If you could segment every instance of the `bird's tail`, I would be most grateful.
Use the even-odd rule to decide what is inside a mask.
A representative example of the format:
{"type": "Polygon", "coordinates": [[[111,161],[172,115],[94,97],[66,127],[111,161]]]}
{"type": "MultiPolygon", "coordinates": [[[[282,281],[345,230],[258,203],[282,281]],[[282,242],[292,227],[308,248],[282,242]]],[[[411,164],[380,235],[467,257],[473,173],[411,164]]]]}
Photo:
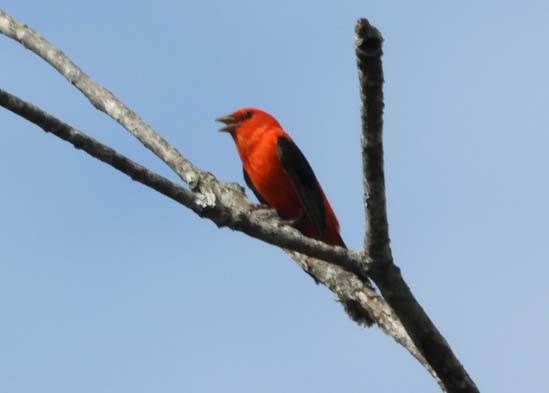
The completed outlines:
{"type": "MultiPolygon", "coordinates": [[[[367,326],[371,326],[375,321],[372,317],[369,312],[365,310],[356,300],[350,299],[342,299],[342,303],[348,315],[359,324],[367,326]]],[[[338,232],[336,232],[332,237],[331,241],[329,243],[333,245],[339,246],[344,248],[348,248],[338,232]]],[[[366,286],[373,291],[375,291],[373,284],[370,279],[359,273],[352,271],[350,271],[359,277],[364,284],[366,286]]]]}

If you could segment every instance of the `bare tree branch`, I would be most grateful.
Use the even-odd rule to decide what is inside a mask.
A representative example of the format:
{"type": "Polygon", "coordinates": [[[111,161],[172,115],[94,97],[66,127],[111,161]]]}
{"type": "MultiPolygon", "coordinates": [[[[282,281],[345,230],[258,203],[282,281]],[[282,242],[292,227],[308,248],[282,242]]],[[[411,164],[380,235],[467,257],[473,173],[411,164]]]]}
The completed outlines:
{"type": "Polygon", "coordinates": [[[362,253],[347,250],[340,247],[331,247],[322,242],[299,236],[282,235],[283,231],[299,233],[291,227],[284,225],[284,229],[278,232],[273,232],[273,226],[265,225],[265,221],[258,215],[245,215],[251,206],[241,187],[229,186],[218,181],[212,174],[202,170],[194,165],[157,133],[134,112],[117,99],[112,93],[92,80],[60,51],[29,27],[17,21],[0,10],[0,32],[17,41],[41,57],[63,75],[85,95],[95,107],[109,115],[139,140],[180,176],[198,196],[199,215],[212,219],[218,226],[226,226],[246,233],[254,237],[265,236],[272,239],[271,243],[279,246],[297,251],[335,263],[360,276],[365,276],[365,259],[362,253]]]}
{"type": "Polygon", "coordinates": [[[403,278],[398,267],[394,264],[391,252],[387,218],[383,159],[382,126],[383,105],[382,39],[380,32],[365,19],[360,19],[356,27],[355,46],[357,58],[361,91],[362,111],[362,138],[367,230],[365,247],[372,264],[369,273],[384,297],[397,314],[416,345],[432,367],[448,392],[478,392],[478,389],[441,334],[417,301],[403,278]]]}
{"type": "MultiPolygon", "coordinates": [[[[0,33],[12,38],[43,58],[63,75],[90,100],[93,105],[113,118],[162,160],[188,184],[190,189],[186,189],[144,168],[84,135],[65,130],[61,126],[59,135],[94,156],[103,155],[101,159],[127,174],[190,208],[202,217],[209,218],[219,226],[226,226],[278,246],[323,259],[328,262],[292,253],[293,258],[307,271],[337,294],[349,314],[359,322],[368,314],[373,316],[381,327],[403,345],[436,377],[440,377],[449,391],[478,391],[434,326],[417,303],[400,275],[400,271],[393,263],[390,254],[385,203],[380,121],[378,139],[366,132],[363,140],[373,140],[363,150],[369,152],[370,158],[365,157],[365,171],[374,168],[374,176],[366,177],[368,196],[368,233],[372,234],[364,253],[350,251],[307,238],[275,217],[266,217],[250,211],[250,204],[239,185],[221,183],[211,174],[196,167],[110,92],[92,80],[62,53],[29,27],[18,22],[0,10],[0,33]],[[372,268],[371,275],[396,313],[371,289],[364,284],[367,270],[372,268]],[[375,175],[376,164],[381,171],[381,177],[375,175]],[[398,319],[403,319],[406,332],[398,319]],[[473,386],[472,390],[465,390],[467,386],[473,386]],[[415,348],[413,342],[420,349],[421,353],[415,348]],[[373,257],[367,253],[374,250],[373,257]]],[[[372,55],[367,36],[369,25],[365,21],[360,24],[357,33],[357,52],[361,74],[367,76],[367,57],[372,55]]],[[[51,118],[41,123],[29,114],[26,118],[53,132],[58,125],[51,118]]],[[[371,80],[361,75],[361,84],[366,112],[369,104],[366,87],[371,80]]],[[[363,116],[363,120],[376,119],[375,112],[363,116]]],[[[14,103],[13,96],[3,95],[3,100],[14,103]]],[[[379,52],[374,56],[381,56],[381,37],[379,34],[379,52]]]]}
{"type": "MultiPolygon", "coordinates": [[[[258,237],[257,229],[265,234],[272,232],[272,227],[264,227],[264,221],[253,215],[251,220],[243,213],[250,210],[250,204],[240,187],[228,187],[220,182],[211,174],[195,166],[173,147],[134,112],[121,102],[109,91],[94,81],[71,61],[66,55],[29,27],[19,22],[4,12],[0,10],[0,32],[20,43],[41,57],[56,69],[90,100],[95,107],[104,112],[120,124],[170,167],[183,180],[187,183],[192,191],[201,195],[200,199],[201,209],[198,213],[204,216],[208,216],[218,225],[240,230],[254,237],[258,237]]],[[[332,247],[321,242],[308,239],[301,243],[290,237],[281,236],[276,245],[297,251],[335,263],[365,279],[368,259],[361,253],[351,251],[338,247],[332,247]],[[316,254],[321,250],[323,255],[316,254]]],[[[290,227],[286,226],[286,231],[295,231],[290,227]]],[[[267,237],[276,238],[273,234],[267,237]]]]}
{"type": "Polygon", "coordinates": [[[69,59],[65,55],[62,51],[56,48],[44,38],[28,26],[17,21],[6,13],[0,10],[0,32],[20,43],[43,59],[53,67],[87,97],[93,106],[109,115],[127,130],[178,174],[193,190],[199,186],[200,177],[206,177],[206,174],[196,167],[157,133],[133,111],[126,106],[109,91],[95,82],[69,59]]]}
{"type": "MultiPolygon", "coordinates": [[[[221,224],[216,221],[217,215],[222,208],[204,214],[199,195],[138,164],[109,147],[79,131],[37,107],[5,91],[0,88],[0,105],[39,126],[45,131],[53,134],[70,143],[75,147],[104,162],[139,182],[184,205],[203,217],[208,217],[218,225],[227,225],[226,220],[221,224]]],[[[367,325],[372,317],[381,329],[402,345],[436,378],[435,374],[415,346],[397,317],[384,300],[368,285],[352,273],[334,264],[286,249],[286,251],[300,266],[318,281],[335,293],[351,318],[361,325],[367,325]]],[[[312,241],[292,228],[282,227],[276,217],[263,217],[262,223],[270,227],[274,238],[270,239],[254,232],[250,235],[275,245],[284,246],[278,242],[281,238],[290,237],[298,241],[307,243],[312,241]]],[[[246,217],[255,214],[248,211],[242,215],[248,220],[252,221],[254,217],[246,217]]],[[[234,214],[230,212],[222,214],[234,214]]],[[[319,243],[313,240],[314,244],[319,243]]]]}
{"type": "Polygon", "coordinates": [[[392,259],[389,243],[388,224],[386,203],[382,136],[383,124],[383,71],[381,59],[382,53],[382,37],[380,33],[375,27],[368,25],[366,20],[360,20],[357,25],[355,40],[361,90],[361,115],[363,130],[361,138],[362,142],[362,149],[364,181],[364,196],[366,216],[366,232],[364,246],[369,256],[377,261],[392,259]]]}
{"type": "MultiPolygon", "coordinates": [[[[150,187],[200,214],[202,205],[197,201],[194,193],[147,169],[118,153],[109,147],[75,129],[36,107],[0,89],[0,104],[13,112],[38,125],[45,130],[65,140],[94,157],[110,165],[139,182],[150,187]]],[[[368,317],[373,316],[383,331],[392,336],[398,342],[407,348],[425,367],[429,367],[415,347],[396,316],[383,300],[369,286],[365,284],[353,274],[337,266],[324,261],[291,251],[287,251],[295,260],[319,282],[323,283],[337,295],[351,317],[360,324],[364,324],[368,317]]],[[[292,230],[289,235],[307,241],[311,240],[292,230]]],[[[278,228],[279,223],[275,223],[275,235],[278,228]]]]}
{"type": "Polygon", "coordinates": [[[45,131],[54,135],[70,143],[77,149],[81,150],[124,173],[133,179],[153,189],[196,212],[200,212],[200,204],[193,192],[177,184],[166,178],[151,171],[91,137],[65,123],[34,105],[22,100],[0,88],[0,105],[27,120],[37,125],[45,131]]]}
{"type": "MultiPolygon", "coordinates": [[[[358,264],[362,255],[358,252],[339,247],[334,247],[320,241],[305,236],[295,229],[281,221],[273,210],[250,210],[240,211],[223,205],[220,200],[204,201],[203,194],[193,192],[153,172],[129,159],[107,146],[64,123],[53,116],[5,91],[0,88],[0,105],[36,124],[45,130],[67,141],[77,148],[125,173],[133,179],[150,187],[189,208],[202,217],[208,218],[220,227],[228,227],[245,233],[273,245],[299,252],[311,257],[320,258],[351,272],[357,269],[353,266],[358,264]]],[[[230,190],[235,189],[242,194],[242,188],[236,184],[218,184],[223,189],[230,190]]]]}

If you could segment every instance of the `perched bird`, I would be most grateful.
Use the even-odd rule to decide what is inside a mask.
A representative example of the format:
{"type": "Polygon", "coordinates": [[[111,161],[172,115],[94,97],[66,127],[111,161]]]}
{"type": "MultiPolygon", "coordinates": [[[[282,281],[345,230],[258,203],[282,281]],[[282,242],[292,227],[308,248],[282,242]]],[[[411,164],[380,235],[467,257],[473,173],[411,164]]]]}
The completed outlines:
{"type": "Polygon", "coordinates": [[[273,116],[262,110],[253,108],[241,108],[227,116],[221,117],[215,120],[225,124],[219,131],[227,132],[232,136],[243,164],[244,179],[260,202],[276,210],[281,218],[293,222],[295,227],[307,236],[323,241],[329,244],[345,247],[339,231],[339,223],[311,167],[302,152],[273,116]]]}
{"type": "MultiPolygon", "coordinates": [[[[346,247],[340,235],[338,221],[311,167],[303,154],[275,118],[266,112],[255,108],[241,108],[227,116],[221,117],[215,120],[225,124],[219,131],[227,132],[232,136],[243,164],[243,173],[245,181],[261,203],[275,209],[281,218],[291,221],[295,227],[305,235],[325,242],[331,245],[346,247]]],[[[360,307],[356,301],[349,299],[340,299],[350,318],[368,327],[375,322],[370,314],[360,307]]],[[[364,284],[373,290],[370,280],[358,272],[364,284]]],[[[350,272],[358,273],[351,268],[350,272]]],[[[316,278],[311,274],[317,283],[316,278]]]]}

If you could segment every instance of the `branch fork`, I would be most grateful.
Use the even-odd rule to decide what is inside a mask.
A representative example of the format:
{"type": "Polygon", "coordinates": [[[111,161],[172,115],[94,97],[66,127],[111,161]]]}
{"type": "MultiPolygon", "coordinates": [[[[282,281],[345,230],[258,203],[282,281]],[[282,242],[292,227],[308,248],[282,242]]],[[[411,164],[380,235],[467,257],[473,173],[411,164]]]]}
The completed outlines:
{"type": "Polygon", "coordinates": [[[410,352],[431,374],[443,390],[450,392],[479,392],[477,388],[440,333],[416,300],[393,261],[390,247],[386,206],[382,135],[383,115],[383,73],[381,60],[383,39],[380,32],[365,19],[359,19],[355,32],[355,44],[360,84],[365,207],[367,220],[364,251],[353,251],[331,246],[306,237],[274,215],[258,213],[245,195],[241,185],[221,183],[211,174],[195,166],[137,115],[109,91],[94,81],[71,61],[66,55],[29,27],[0,10],[0,33],[18,42],[45,60],[87,97],[92,105],[116,121],[163,161],[184,181],[186,188],[148,169],[29,103],[0,89],[0,105],[120,171],[135,180],[161,193],[221,227],[228,227],[284,249],[293,259],[317,281],[334,292],[350,317],[361,325],[368,325],[372,318],[378,326],[410,352]],[[381,297],[368,283],[368,277],[372,278],[381,292],[381,297]]]}

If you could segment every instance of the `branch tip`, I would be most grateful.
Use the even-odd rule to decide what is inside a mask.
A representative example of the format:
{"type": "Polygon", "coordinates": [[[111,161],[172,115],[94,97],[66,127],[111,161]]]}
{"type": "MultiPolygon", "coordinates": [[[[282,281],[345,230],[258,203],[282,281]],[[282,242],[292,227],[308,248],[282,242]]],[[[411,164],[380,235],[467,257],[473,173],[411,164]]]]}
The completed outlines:
{"type": "Polygon", "coordinates": [[[383,38],[379,30],[370,24],[366,18],[362,18],[357,21],[355,28],[355,48],[358,54],[358,51],[365,56],[381,56],[383,38]]]}

